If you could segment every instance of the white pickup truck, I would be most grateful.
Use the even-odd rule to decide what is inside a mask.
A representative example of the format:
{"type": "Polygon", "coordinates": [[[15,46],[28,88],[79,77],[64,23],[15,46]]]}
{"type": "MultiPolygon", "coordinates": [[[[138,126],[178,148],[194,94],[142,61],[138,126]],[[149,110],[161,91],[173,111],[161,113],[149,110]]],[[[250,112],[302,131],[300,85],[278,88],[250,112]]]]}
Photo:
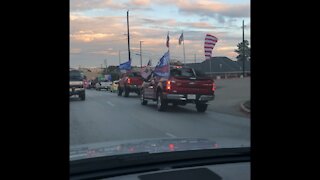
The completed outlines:
{"type": "Polygon", "coordinates": [[[99,91],[102,89],[108,90],[111,89],[112,82],[110,81],[104,80],[106,81],[101,81],[97,83],[96,82],[95,89],[99,91]]]}
{"type": "Polygon", "coordinates": [[[69,84],[70,88],[70,96],[77,95],[78,95],[79,98],[84,101],[85,99],[85,90],[83,82],[84,77],[82,73],[79,71],[74,69],[70,69],[70,80],[69,84]]]}

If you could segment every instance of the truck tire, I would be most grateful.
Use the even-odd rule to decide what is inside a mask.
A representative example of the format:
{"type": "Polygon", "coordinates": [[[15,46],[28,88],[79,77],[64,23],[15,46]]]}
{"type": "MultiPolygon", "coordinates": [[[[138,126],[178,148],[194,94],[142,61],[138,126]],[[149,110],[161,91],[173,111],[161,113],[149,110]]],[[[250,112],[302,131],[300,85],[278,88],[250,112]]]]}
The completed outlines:
{"type": "Polygon", "coordinates": [[[122,91],[123,91],[119,86],[118,91],[118,96],[122,96],[122,91]]]}
{"type": "Polygon", "coordinates": [[[128,97],[130,92],[128,88],[125,88],[124,90],[125,92],[124,97],[128,97]]]}
{"type": "Polygon", "coordinates": [[[80,99],[83,101],[84,101],[86,96],[85,97],[85,93],[80,93],[82,94],[79,94],[80,99]]]}
{"type": "Polygon", "coordinates": [[[205,112],[207,109],[208,104],[202,103],[197,103],[196,106],[197,111],[200,112],[205,112]]]}
{"type": "Polygon", "coordinates": [[[144,94],[142,90],[140,95],[141,105],[147,105],[148,101],[144,99],[144,94]]]}
{"type": "Polygon", "coordinates": [[[162,91],[158,91],[157,96],[157,110],[160,111],[166,111],[168,106],[168,104],[162,97],[162,91]]]}

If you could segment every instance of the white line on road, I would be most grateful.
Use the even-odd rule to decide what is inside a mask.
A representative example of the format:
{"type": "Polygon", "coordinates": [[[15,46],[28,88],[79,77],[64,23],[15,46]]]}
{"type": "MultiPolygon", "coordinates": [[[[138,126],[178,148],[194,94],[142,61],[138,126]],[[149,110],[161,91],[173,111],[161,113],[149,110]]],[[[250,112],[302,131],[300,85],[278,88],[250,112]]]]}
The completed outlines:
{"type": "Polygon", "coordinates": [[[116,106],[114,104],[109,101],[106,102],[111,106],[116,106]]]}
{"type": "Polygon", "coordinates": [[[172,138],[175,138],[178,137],[170,133],[165,133],[166,135],[172,138]]]}

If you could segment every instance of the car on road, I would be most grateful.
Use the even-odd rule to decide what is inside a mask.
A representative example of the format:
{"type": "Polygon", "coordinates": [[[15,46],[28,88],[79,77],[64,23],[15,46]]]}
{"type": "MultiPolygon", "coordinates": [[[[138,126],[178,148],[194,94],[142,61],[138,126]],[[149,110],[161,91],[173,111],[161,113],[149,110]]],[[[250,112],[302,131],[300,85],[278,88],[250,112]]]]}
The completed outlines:
{"type": "Polygon", "coordinates": [[[140,91],[142,83],[143,83],[143,79],[140,73],[141,72],[127,72],[123,74],[122,74],[121,78],[119,81],[118,92],[118,96],[122,96],[123,91],[124,93],[124,97],[128,97],[130,92],[134,92],[139,95],[140,95],[140,91]]]}
{"type": "Polygon", "coordinates": [[[163,78],[156,76],[152,75],[150,79],[144,82],[141,89],[141,94],[140,99],[142,105],[146,105],[150,99],[157,102],[157,109],[160,111],[165,111],[170,103],[174,106],[181,105],[186,105],[187,103],[191,103],[195,104],[198,112],[205,112],[208,106],[208,102],[214,100],[215,94],[215,85],[214,81],[210,78],[198,73],[192,68],[188,67],[176,66],[171,66],[170,71],[170,76],[167,78],[163,78]]]}
{"type": "Polygon", "coordinates": [[[85,95],[84,78],[84,76],[82,72],[78,70],[74,69],[70,69],[69,78],[70,76],[69,86],[70,96],[77,95],[80,99],[84,101],[86,96],[85,95]]]}
{"type": "Polygon", "coordinates": [[[103,81],[97,82],[95,86],[95,89],[99,91],[103,89],[105,90],[109,90],[111,86],[112,82],[107,80],[105,80],[103,81]]]}

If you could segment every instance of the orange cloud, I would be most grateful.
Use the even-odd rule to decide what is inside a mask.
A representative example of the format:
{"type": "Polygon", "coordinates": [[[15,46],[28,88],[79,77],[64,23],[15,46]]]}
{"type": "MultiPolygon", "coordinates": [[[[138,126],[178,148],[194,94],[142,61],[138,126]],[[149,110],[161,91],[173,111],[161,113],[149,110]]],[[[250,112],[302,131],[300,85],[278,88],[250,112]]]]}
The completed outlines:
{"type": "Polygon", "coordinates": [[[81,52],[81,49],[79,48],[71,48],[70,51],[71,54],[77,54],[81,52]]]}
{"type": "Polygon", "coordinates": [[[90,32],[92,33],[87,33],[83,31],[79,31],[81,32],[75,34],[71,34],[70,37],[73,40],[86,42],[90,42],[96,40],[104,40],[110,37],[112,37],[115,35],[113,34],[96,33],[90,32]]]}
{"type": "Polygon", "coordinates": [[[131,4],[141,6],[145,6],[150,4],[150,0],[133,0],[129,3],[131,4]]]}

